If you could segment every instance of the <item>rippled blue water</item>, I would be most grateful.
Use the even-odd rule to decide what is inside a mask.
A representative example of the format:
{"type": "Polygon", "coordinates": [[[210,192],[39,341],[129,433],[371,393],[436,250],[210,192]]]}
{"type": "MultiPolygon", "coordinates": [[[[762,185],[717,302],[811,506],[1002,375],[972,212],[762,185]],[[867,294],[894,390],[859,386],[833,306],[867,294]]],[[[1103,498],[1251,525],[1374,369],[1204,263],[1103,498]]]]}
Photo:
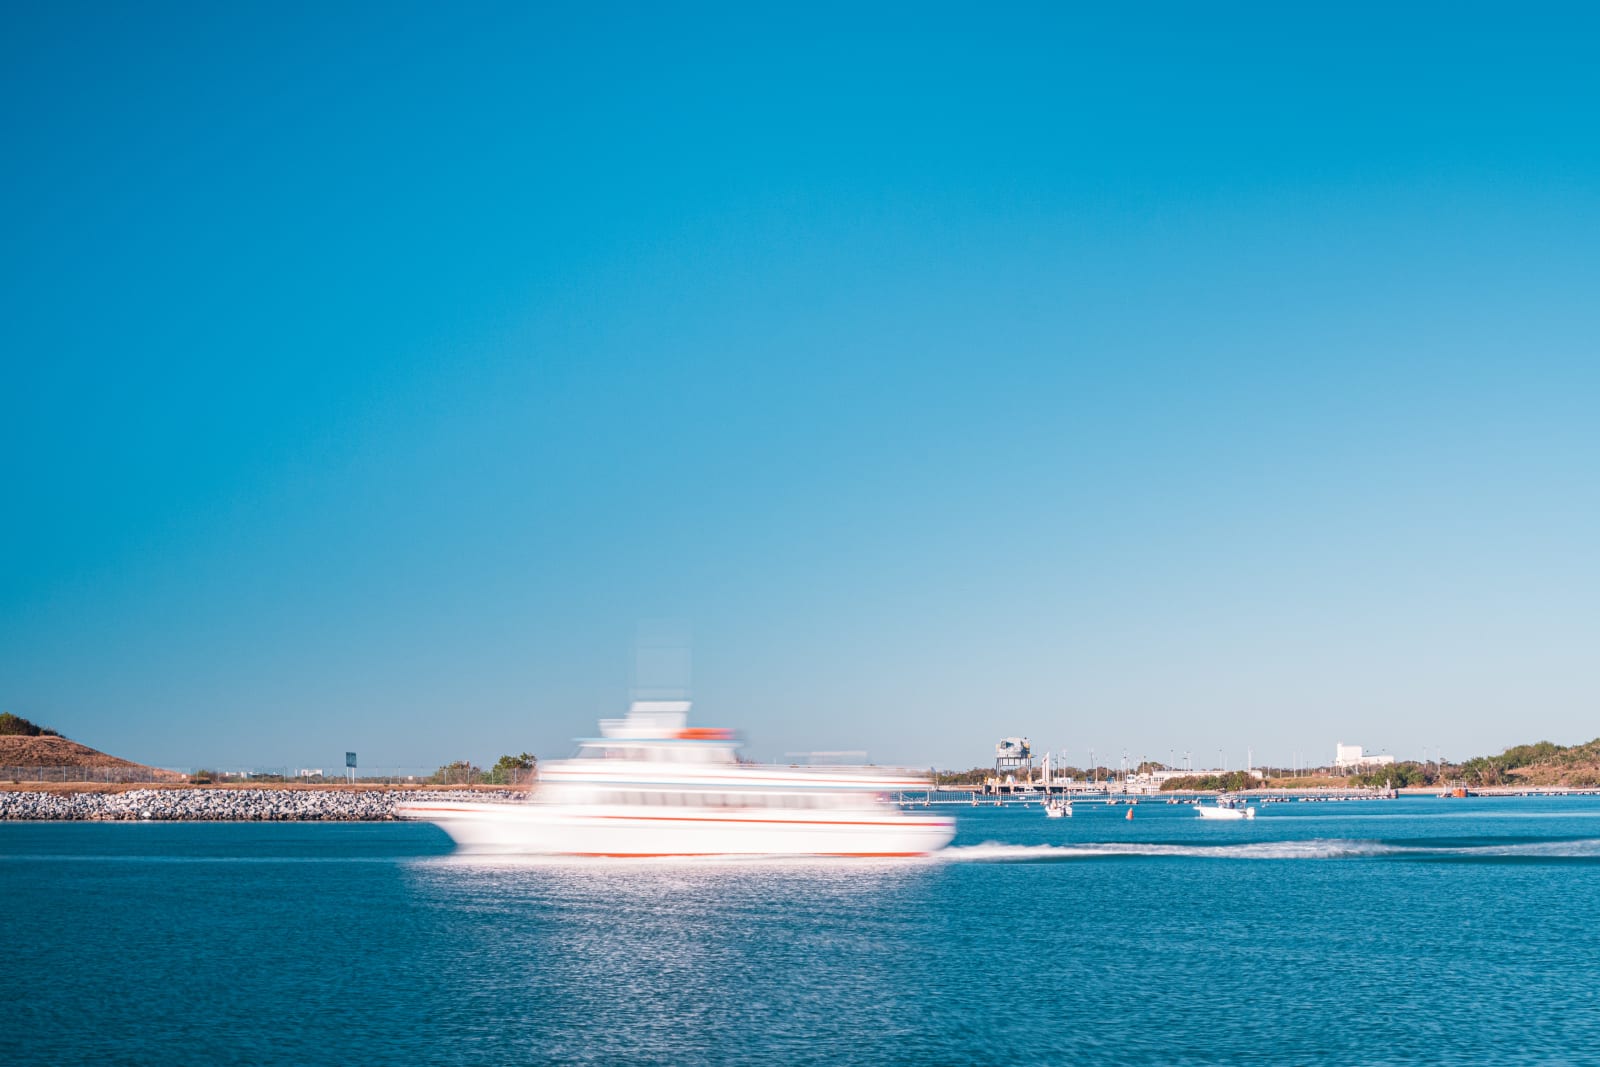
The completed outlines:
{"type": "Polygon", "coordinates": [[[1592,799],[1429,800],[1274,805],[1251,823],[1201,823],[1189,808],[1143,803],[1135,814],[1081,806],[1072,820],[1046,820],[1038,809],[959,809],[956,846],[934,861],[486,863],[455,858],[433,827],[404,824],[0,824],[0,896],[6,912],[6,1007],[0,1027],[0,1063],[232,1064],[264,1062],[754,1064],[1057,1064],[1089,1058],[1120,1064],[1600,1063],[1600,803],[1592,799]]]}

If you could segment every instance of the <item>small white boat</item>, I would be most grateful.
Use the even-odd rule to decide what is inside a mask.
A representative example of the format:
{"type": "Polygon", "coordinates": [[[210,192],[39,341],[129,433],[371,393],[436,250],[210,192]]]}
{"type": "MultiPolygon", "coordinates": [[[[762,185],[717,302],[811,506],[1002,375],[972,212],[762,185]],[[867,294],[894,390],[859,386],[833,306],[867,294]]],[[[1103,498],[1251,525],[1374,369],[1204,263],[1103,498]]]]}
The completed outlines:
{"type": "Polygon", "coordinates": [[[1045,802],[1045,813],[1048,818],[1072,817],[1072,809],[1071,800],[1056,798],[1045,802]]]}
{"type": "Polygon", "coordinates": [[[1217,804],[1211,807],[1197,804],[1196,813],[1201,819],[1222,820],[1242,820],[1253,819],[1256,814],[1255,809],[1248,806],[1242,798],[1224,794],[1218,798],[1217,804]]]}

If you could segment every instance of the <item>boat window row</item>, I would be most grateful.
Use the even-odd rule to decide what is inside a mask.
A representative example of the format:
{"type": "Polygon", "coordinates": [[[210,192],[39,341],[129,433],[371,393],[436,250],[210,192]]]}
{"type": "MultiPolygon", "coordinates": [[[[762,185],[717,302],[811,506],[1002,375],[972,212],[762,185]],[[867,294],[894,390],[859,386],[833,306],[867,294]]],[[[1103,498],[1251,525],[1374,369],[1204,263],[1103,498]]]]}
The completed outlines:
{"type": "Polygon", "coordinates": [[[870,804],[871,798],[860,794],[838,793],[803,794],[799,793],[742,793],[665,790],[593,790],[587,799],[590,803],[636,807],[645,806],[746,810],[757,809],[787,809],[791,810],[855,808],[870,804]]]}
{"type": "Polygon", "coordinates": [[[585,745],[579,752],[579,758],[627,760],[668,763],[718,764],[735,762],[730,749],[714,746],[691,744],[666,746],[614,745],[585,745]]]}

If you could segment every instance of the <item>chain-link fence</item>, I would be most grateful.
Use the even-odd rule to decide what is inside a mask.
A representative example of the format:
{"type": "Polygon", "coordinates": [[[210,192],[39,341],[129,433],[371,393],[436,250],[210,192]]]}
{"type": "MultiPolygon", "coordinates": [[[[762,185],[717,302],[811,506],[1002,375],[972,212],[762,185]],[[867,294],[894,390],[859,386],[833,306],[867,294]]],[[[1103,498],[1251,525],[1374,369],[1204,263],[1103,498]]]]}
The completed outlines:
{"type": "Polygon", "coordinates": [[[362,785],[407,786],[441,785],[458,786],[488,785],[521,786],[531,785],[537,775],[535,769],[518,767],[484,770],[465,761],[431,768],[411,767],[377,768],[355,771],[352,779],[343,769],[285,768],[229,770],[204,767],[182,768],[162,768],[114,766],[0,766],[0,782],[16,784],[89,783],[113,784],[136,783],[267,785],[286,784],[319,785],[355,784],[362,785]]]}
{"type": "Polygon", "coordinates": [[[18,783],[141,783],[169,781],[174,782],[184,781],[185,776],[180,773],[145,767],[97,766],[50,766],[36,767],[0,766],[0,781],[18,783]]]}

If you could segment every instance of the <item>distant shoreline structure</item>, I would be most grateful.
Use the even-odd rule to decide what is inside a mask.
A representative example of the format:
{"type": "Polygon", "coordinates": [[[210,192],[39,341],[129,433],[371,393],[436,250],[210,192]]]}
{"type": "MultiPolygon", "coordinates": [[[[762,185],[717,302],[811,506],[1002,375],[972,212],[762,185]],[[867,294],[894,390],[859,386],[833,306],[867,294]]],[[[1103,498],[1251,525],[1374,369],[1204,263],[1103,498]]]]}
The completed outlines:
{"type": "MultiPolygon", "coordinates": [[[[468,790],[439,787],[419,789],[378,786],[284,784],[267,788],[227,787],[83,785],[41,789],[0,784],[0,824],[26,822],[380,822],[401,821],[395,810],[406,803],[446,800],[517,803],[525,794],[519,788],[488,786],[468,790]]],[[[1491,787],[1469,791],[1473,797],[1489,800],[1600,795],[1600,788],[1546,787],[1491,787]]],[[[1352,796],[1348,789],[1305,790],[1298,798],[1305,801],[1385,799],[1377,794],[1352,796]]],[[[1032,807],[1040,801],[1020,796],[984,799],[984,806],[1032,807]]],[[[1396,791],[1396,798],[1413,799],[1440,798],[1437,786],[1396,791]]],[[[913,808],[921,803],[921,794],[907,794],[901,802],[913,808]]],[[[935,790],[933,803],[943,805],[956,803],[935,790]]],[[[950,795],[967,791],[943,790],[950,795]]],[[[1147,797],[1145,803],[1161,803],[1147,797]]]]}
{"type": "MultiPolygon", "coordinates": [[[[1390,788],[1403,792],[1448,787],[1478,790],[1559,787],[1586,789],[1600,786],[1600,737],[1584,743],[1564,746],[1545,741],[1507,748],[1501,754],[1451,762],[1443,759],[1399,760],[1387,753],[1368,755],[1362,746],[1337,743],[1333,763],[1322,767],[1248,767],[1243,772],[1187,770],[1152,761],[1121,767],[1119,792],[1146,794],[1173,791],[1236,791],[1249,789],[1390,788]]],[[[345,776],[280,768],[268,770],[181,770],[149,766],[103,753],[11,713],[0,714],[0,790],[43,786],[207,786],[213,788],[343,788],[393,789],[530,787],[537,778],[537,759],[530,753],[504,757],[488,771],[462,759],[447,760],[432,771],[420,767],[373,769],[345,776]]],[[[1005,738],[998,747],[995,766],[933,772],[935,786],[991,788],[993,792],[1031,791],[1034,767],[1027,738],[1005,738]]],[[[1119,771],[1103,765],[1082,768],[1067,766],[1047,752],[1040,767],[1046,778],[1078,787],[1117,780],[1119,771]]]]}

